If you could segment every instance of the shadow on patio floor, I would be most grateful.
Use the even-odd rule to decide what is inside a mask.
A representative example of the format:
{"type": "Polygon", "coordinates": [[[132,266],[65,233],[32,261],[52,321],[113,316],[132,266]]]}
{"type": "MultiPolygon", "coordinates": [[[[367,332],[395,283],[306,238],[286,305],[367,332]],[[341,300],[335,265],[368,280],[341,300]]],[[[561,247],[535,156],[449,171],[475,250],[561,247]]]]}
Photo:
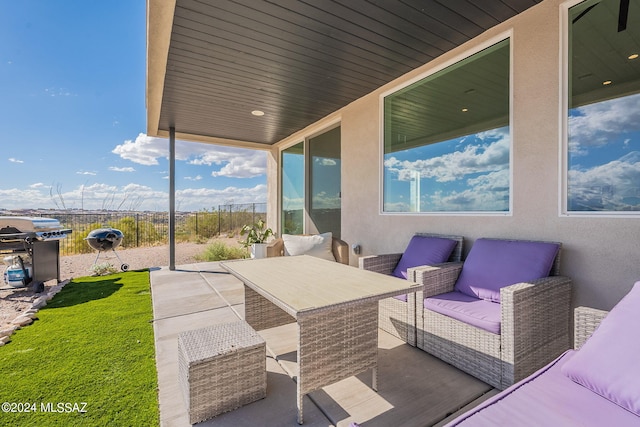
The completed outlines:
{"type": "MultiPolygon", "coordinates": [[[[410,346],[380,330],[379,343],[378,393],[371,390],[371,372],[349,378],[312,393],[304,399],[305,426],[347,426],[353,421],[364,427],[385,426],[427,426],[439,423],[449,414],[470,403],[474,406],[494,393],[491,387],[416,348],[410,346]]],[[[165,268],[151,271],[151,284],[153,297],[161,424],[166,427],[189,425],[184,399],[178,384],[177,337],[180,332],[210,325],[235,321],[244,316],[243,285],[232,276],[225,273],[217,263],[200,263],[181,266],[172,272],[165,268]]],[[[296,425],[296,385],[293,379],[296,369],[296,325],[292,324],[259,332],[267,342],[267,398],[199,424],[197,426],[273,426],[296,425]]]]}

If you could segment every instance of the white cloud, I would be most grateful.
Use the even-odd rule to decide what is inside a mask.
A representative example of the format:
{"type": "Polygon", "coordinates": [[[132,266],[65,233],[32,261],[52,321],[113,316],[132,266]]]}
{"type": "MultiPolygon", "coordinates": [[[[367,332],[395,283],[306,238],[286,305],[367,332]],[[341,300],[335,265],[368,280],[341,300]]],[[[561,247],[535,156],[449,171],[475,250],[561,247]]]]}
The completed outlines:
{"type": "MultiPolygon", "coordinates": [[[[59,196],[55,187],[52,196],[50,192],[51,186],[40,183],[30,185],[28,189],[0,189],[0,209],[45,208],[59,208],[92,210],[99,209],[169,211],[169,196],[168,191],[160,191],[147,186],[133,183],[121,186],[99,183],[88,185],[81,185],[66,192],[62,187],[59,196]],[[27,206],[25,200],[30,201],[27,206]]],[[[220,205],[232,203],[266,203],[267,185],[261,184],[253,187],[229,187],[221,189],[201,188],[193,188],[176,191],[176,208],[185,211],[199,211],[205,209],[215,209],[220,205]]]]}
{"type": "Polygon", "coordinates": [[[14,158],[9,158],[8,161],[14,163],[21,163],[19,164],[25,163],[23,162],[25,161],[14,158]]]}
{"type": "Polygon", "coordinates": [[[640,152],[634,151],[614,161],[585,170],[569,170],[569,197],[572,209],[637,210],[640,204],[640,152]]]}
{"type": "Polygon", "coordinates": [[[341,203],[340,198],[338,194],[328,194],[323,191],[316,193],[313,197],[313,205],[314,209],[335,209],[340,207],[341,203]]]}
{"type": "Polygon", "coordinates": [[[143,165],[158,165],[158,158],[167,158],[169,153],[168,150],[168,140],[163,138],[150,137],[145,134],[141,133],[136,137],[135,141],[127,140],[122,144],[115,147],[112,152],[118,155],[122,158],[143,165]]]}
{"type": "Polygon", "coordinates": [[[9,209],[17,209],[24,208],[29,206],[25,206],[25,200],[29,201],[30,206],[34,207],[53,207],[47,190],[46,192],[42,191],[38,188],[22,189],[13,188],[11,189],[0,189],[0,208],[9,209]]]}
{"type": "Polygon", "coordinates": [[[112,166],[108,168],[110,171],[121,172],[135,172],[135,169],[132,167],[118,167],[112,166]]]}
{"type": "Polygon", "coordinates": [[[466,145],[462,151],[455,151],[441,156],[424,159],[419,159],[411,161],[407,160],[401,161],[394,157],[385,160],[384,165],[389,171],[397,173],[399,180],[404,181],[411,180],[413,171],[419,171],[422,178],[432,178],[439,182],[449,182],[462,179],[466,176],[472,174],[493,172],[507,169],[509,164],[509,153],[510,141],[508,132],[504,129],[496,131],[477,134],[480,139],[498,139],[490,143],[474,145],[466,145]]]}
{"type": "Polygon", "coordinates": [[[88,175],[93,176],[97,175],[97,173],[92,171],[77,171],[76,174],[81,175],[88,175]]]}
{"type": "Polygon", "coordinates": [[[439,192],[427,198],[430,205],[436,207],[432,210],[445,211],[457,211],[461,210],[476,211],[497,211],[508,210],[509,206],[508,200],[509,194],[509,174],[508,170],[500,170],[502,171],[493,172],[471,179],[467,180],[468,188],[462,191],[454,191],[450,193],[443,194],[439,192]]]}
{"type": "Polygon", "coordinates": [[[337,161],[335,159],[325,158],[316,158],[315,161],[318,165],[325,166],[335,166],[337,165],[337,161]]]}
{"type": "Polygon", "coordinates": [[[59,97],[78,96],[67,89],[65,88],[60,88],[53,87],[49,88],[45,88],[44,92],[46,96],[55,97],[59,97]]]}
{"type": "Polygon", "coordinates": [[[570,131],[569,150],[575,155],[587,155],[589,147],[599,147],[609,144],[614,137],[619,139],[620,135],[640,131],[640,93],[629,96],[596,103],[577,108],[573,113],[578,114],[568,118],[570,131]]]}
{"type": "Polygon", "coordinates": [[[302,210],[304,207],[305,201],[303,197],[292,198],[288,197],[285,195],[282,202],[283,210],[287,211],[288,210],[302,210]]]}
{"type": "Polygon", "coordinates": [[[198,176],[192,177],[188,176],[184,177],[185,180],[196,181],[198,181],[202,179],[202,176],[200,175],[196,175],[198,176]]]}
{"type": "Polygon", "coordinates": [[[237,178],[250,178],[262,175],[266,173],[266,153],[256,151],[247,153],[245,149],[244,152],[236,153],[226,153],[227,163],[218,171],[212,171],[211,175],[214,177],[223,176],[237,178]]]}
{"type": "Polygon", "coordinates": [[[263,183],[250,188],[230,187],[222,189],[200,188],[195,188],[180,190],[176,191],[176,202],[180,210],[201,210],[205,208],[216,208],[220,205],[227,204],[266,203],[267,187],[263,183]]]}
{"type": "MultiPolygon", "coordinates": [[[[176,141],[176,160],[186,162],[193,165],[222,166],[219,170],[212,171],[212,176],[223,176],[237,178],[246,178],[255,177],[266,173],[266,153],[261,151],[201,143],[182,141],[176,141]]],[[[118,155],[122,158],[144,165],[157,165],[160,158],[168,158],[168,139],[151,137],[142,133],[134,141],[128,140],[114,148],[113,153],[118,155]]]]}

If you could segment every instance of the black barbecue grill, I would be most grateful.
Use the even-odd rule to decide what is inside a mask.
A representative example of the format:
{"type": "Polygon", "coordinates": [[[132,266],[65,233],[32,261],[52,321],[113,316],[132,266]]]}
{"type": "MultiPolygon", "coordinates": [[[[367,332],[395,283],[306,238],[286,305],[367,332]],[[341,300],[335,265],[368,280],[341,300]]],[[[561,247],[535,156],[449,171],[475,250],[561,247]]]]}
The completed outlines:
{"type": "Polygon", "coordinates": [[[94,262],[94,266],[97,263],[98,259],[103,251],[113,251],[121,264],[121,270],[126,272],[129,268],[128,264],[123,263],[115,250],[121,243],[125,235],[120,230],[113,228],[100,228],[102,229],[97,229],[90,232],[85,239],[89,245],[89,246],[98,251],[98,254],[94,262]]]}
{"type": "Polygon", "coordinates": [[[12,287],[25,287],[32,284],[36,292],[42,291],[44,287],[44,282],[55,279],[60,283],[60,270],[59,241],[72,233],[72,230],[63,228],[58,220],[51,218],[0,216],[0,255],[9,265],[5,270],[4,281],[12,287]],[[18,276],[10,273],[21,273],[18,280],[11,280],[18,276]]]}

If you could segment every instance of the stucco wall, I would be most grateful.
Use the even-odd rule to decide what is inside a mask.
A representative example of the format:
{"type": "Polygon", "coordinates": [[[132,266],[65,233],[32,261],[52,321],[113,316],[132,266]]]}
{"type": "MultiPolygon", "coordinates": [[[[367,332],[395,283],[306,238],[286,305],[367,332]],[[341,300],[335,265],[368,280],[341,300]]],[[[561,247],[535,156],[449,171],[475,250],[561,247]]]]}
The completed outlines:
{"type": "MultiPolygon", "coordinates": [[[[560,48],[561,31],[560,27],[561,1],[547,0],[468,43],[349,105],[340,111],[342,132],[342,238],[350,244],[361,244],[362,255],[380,253],[401,252],[415,231],[464,235],[467,253],[474,240],[480,237],[515,238],[559,241],[563,243],[562,273],[574,279],[574,304],[609,309],[627,293],[635,281],[640,280],[640,263],[636,261],[640,230],[640,218],[564,217],[559,214],[561,184],[560,171],[560,106],[560,48]],[[510,216],[380,215],[381,144],[380,139],[380,94],[414,77],[453,59],[507,31],[512,31],[513,63],[513,109],[512,182],[513,208],[510,216]]],[[[357,256],[351,253],[351,265],[357,265],[357,256]]],[[[282,143],[286,143],[304,135],[305,131],[282,143]]],[[[314,125],[314,130],[323,126],[321,122],[314,125]]],[[[272,191],[270,201],[277,202],[272,191]]]]}

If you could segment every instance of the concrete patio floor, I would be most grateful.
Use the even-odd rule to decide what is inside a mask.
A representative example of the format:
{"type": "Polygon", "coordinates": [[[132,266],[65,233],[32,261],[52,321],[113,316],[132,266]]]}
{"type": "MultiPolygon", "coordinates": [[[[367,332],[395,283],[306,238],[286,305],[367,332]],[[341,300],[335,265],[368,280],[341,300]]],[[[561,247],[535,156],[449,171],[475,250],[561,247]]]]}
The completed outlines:
{"type": "MultiPolygon", "coordinates": [[[[412,347],[380,330],[379,337],[378,393],[371,389],[371,372],[365,373],[339,382],[305,396],[304,409],[304,426],[345,427],[354,421],[363,427],[386,426],[419,426],[442,425],[455,416],[456,411],[472,407],[496,393],[491,387],[418,349],[412,347]]],[[[178,354],[177,337],[180,332],[238,320],[244,318],[244,293],[242,283],[222,269],[217,262],[180,265],[172,272],[167,267],[152,269],[151,278],[159,392],[160,422],[163,427],[190,426],[183,395],[178,383],[178,354]]],[[[206,426],[296,426],[296,386],[293,378],[296,370],[296,334],[295,323],[259,332],[267,344],[267,398],[196,425],[206,426]]]]}

